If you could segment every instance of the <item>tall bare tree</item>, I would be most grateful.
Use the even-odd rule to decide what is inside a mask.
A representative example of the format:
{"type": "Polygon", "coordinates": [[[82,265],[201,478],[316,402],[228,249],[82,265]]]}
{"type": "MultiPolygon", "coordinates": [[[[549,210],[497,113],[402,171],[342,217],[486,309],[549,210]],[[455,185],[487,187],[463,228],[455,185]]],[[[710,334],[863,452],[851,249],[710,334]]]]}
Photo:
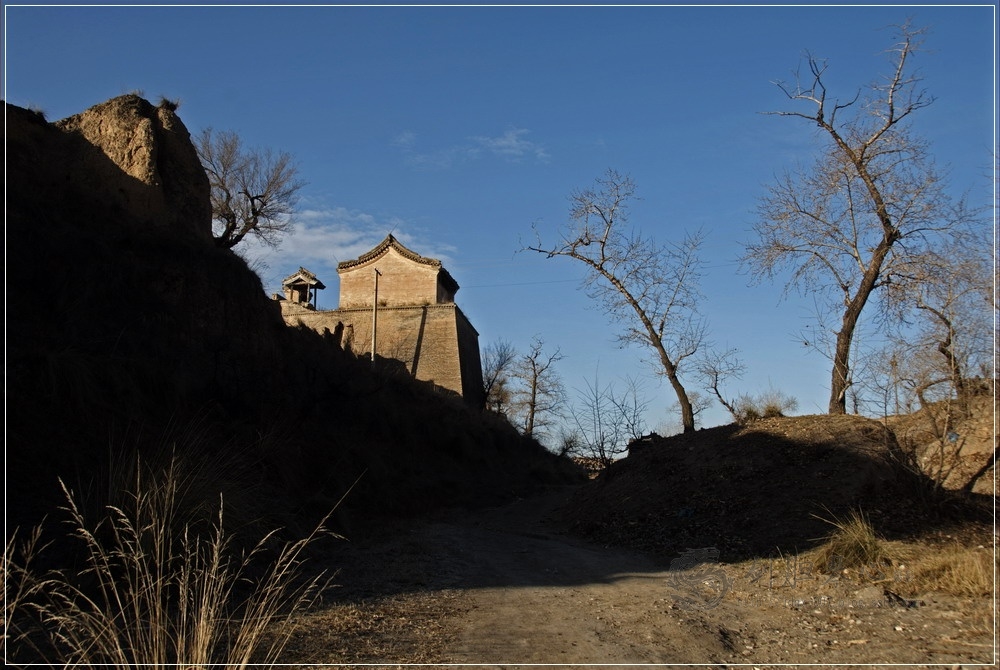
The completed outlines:
{"type": "Polygon", "coordinates": [[[697,352],[705,337],[705,327],[697,312],[701,263],[698,252],[702,239],[700,234],[689,235],[677,244],[660,244],[627,227],[627,207],[635,192],[634,180],[609,169],[603,178],[596,179],[596,186],[572,193],[569,223],[559,232],[559,242],[545,247],[536,233],[536,244],[524,248],[551,257],[566,257],[582,263],[588,270],[584,285],[590,297],[598,302],[615,324],[628,324],[620,337],[623,341],[648,346],[654,354],[658,369],[666,376],[677,397],[684,432],[695,430],[694,411],[680,375],[682,362],[697,352]]]}
{"type": "Polygon", "coordinates": [[[209,177],[216,243],[221,247],[232,248],[241,242],[248,234],[252,234],[269,246],[276,246],[281,236],[290,229],[298,192],[304,186],[290,153],[245,148],[239,135],[231,131],[214,132],[208,127],[196,138],[195,145],[200,159],[209,177]]]}
{"type": "Polygon", "coordinates": [[[482,361],[484,399],[486,408],[503,416],[507,416],[511,402],[511,379],[512,369],[517,357],[517,352],[509,341],[500,339],[487,346],[483,352],[482,361]]]}
{"type": "MultiPolygon", "coordinates": [[[[889,51],[892,70],[888,76],[842,100],[829,94],[826,84],[827,61],[806,54],[807,74],[796,73],[793,83],[776,82],[780,90],[794,103],[800,103],[804,108],[769,113],[802,120],[819,129],[825,147],[810,169],[778,179],[760,203],[755,242],[748,243],[742,260],[757,279],[770,278],[787,269],[792,273],[787,285],[815,295],[822,313],[838,316],[832,349],[832,367],[829,413],[846,413],[846,398],[852,379],[850,362],[852,346],[863,312],[873,297],[887,297],[887,286],[911,281],[912,260],[971,220],[964,201],[952,201],[943,178],[936,170],[925,141],[913,132],[910,118],[933,102],[912,71],[911,60],[921,45],[921,32],[908,24],[898,27],[897,40],[889,51]]],[[[882,300],[880,314],[887,314],[888,301],[882,300]]]]}
{"type": "Polygon", "coordinates": [[[514,364],[511,376],[520,383],[513,389],[512,400],[513,410],[520,417],[523,433],[528,436],[535,436],[547,427],[557,416],[565,400],[565,395],[562,381],[553,365],[563,358],[558,347],[552,352],[545,352],[543,339],[534,337],[528,352],[520,356],[514,364]]]}

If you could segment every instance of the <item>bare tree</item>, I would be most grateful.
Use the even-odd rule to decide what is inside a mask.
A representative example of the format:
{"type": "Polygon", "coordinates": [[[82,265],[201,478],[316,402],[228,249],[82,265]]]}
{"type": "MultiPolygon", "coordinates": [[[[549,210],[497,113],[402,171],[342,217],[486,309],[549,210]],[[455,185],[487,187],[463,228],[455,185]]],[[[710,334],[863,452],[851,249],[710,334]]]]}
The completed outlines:
{"type": "MultiPolygon", "coordinates": [[[[963,463],[961,455],[965,440],[962,420],[994,407],[997,306],[995,287],[998,268],[995,255],[995,243],[991,250],[979,239],[959,240],[948,246],[934,249],[915,270],[921,280],[901,302],[914,305],[917,317],[909,332],[898,333],[892,353],[894,380],[902,383],[919,402],[924,422],[923,434],[917,433],[914,446],[904,437],[900,444],[921,457],[915,461],[939,488],[963,463]]],[[[995,466],[998,450],[995,446],[992,456],[961,487],[965,493],[971,492],[979,479],[995,466]]]]}
{"type": "Polygon", "coordinates": [[[553,365],[563,358],[558,347],[553,353],[545,353],[544,342],[535,336],[528,352],[515,361],[511,376],[520,382],[512,393],[512,403],[514,411],[520,416],[523,433],[527,436],[536,436],[548,426],[558,414],[565,400],[563,384],[553,365]]]}
{"type": "Polygon", "coordinates": [[[587,457],[597,460],[603,467],[607,467],[619,456],[627,452],[629,440],[641,438],[645,432],[644,413],[649,403],[641,395],[640,388],[634,379],[629,379],[626,390],[619,395],[613,383],[602,385],[596,372],[593,382],[587,381],[585,389],[578,390],[578,399],[572,411],[572,417],[575,429],[571,435],[576,451],[587,457]]]}
{"type": "Polygon", "coordinates": [[[721,384],[728,379],[740,379],[746,371],[745,363],[739,358],[737,349],[731,348],[724,351],[718,350],[708,351],[698,362],[696,368],[697,372],[705,386],[732,416],[735,421],[739,421],[740,415],[736,405],[736,399],[728,399],[722,395],[721,384]]]}
{"type": "Polygon", "coordinates": [[[511,402],[511,376],[513,364],[517,358],[517,352],[510,342],[500,339],[490,344],[484,349],[482,360],[484,397],[486,409],[490,410],[504,416],[508,414],[511,402]]]}
{"type": "MultiPolygon", "coordinates": [[[[898,415],[919,408],[916,421],[909,421],[896,429],[903,465],[929,478],[935,491],[941,490],[949,479],[960,471],[963,461],[965,419],[992,406],[993,384],[993,262],[981,245],[958,242],[932,250],[912,263],[914,281],[901,289],[896,297],[905,319],[888,346],[879,352],[885,381],[879,389],[883,394],[884,412],[898,415]]],[[[976,473],[963,488],[969,491],[989,467],[976,473]]]]}
{"type": "Polygon", "coordinates": [[[758,223],[754,226],[757,240],[747,245],[743,261],[758,279],[791,269],[788,286],[815,294],[822,308],[839,315],[835,333],[829,410],[830,414],[846,413],[846,398],[851,381],[850,351],[861,316],[870,300],[889,285],[910,281],[911,260],[971,220],[963,202],[953,203],[942,176],[936,171],[925,141],[912,133],[911,116],[933,102],[911,72],[910,61],[920,45],[921,32],[907,25],[900,26],[898,40],[890,50],[892,71],[886,79],[875,82],[867,93],[857,92],[844,102],[829,95],[825,83],[826,61],[806,54],[807,74],[797,75],[793,84],[776,83],[790,101],[803,104],[806,110],[769,112],[780,116],[798,118],[819,127],[827,145],[811,169],[779,179],[760,202],[758,223]]]}
{"type": "Polygon", "coordinates": [[[931,367],[937,372],[925,375],[925,391],[933,385],[945,385],[947,397],[954,397],[966,412],[969,397],[979,391],[975,377],[990,377],[994,330],[991,317],[993,296],[991,259],[984,246],[973,241],[957,240],[954,244],[926,252],[914,269],[914,277],[919,280],[909,285],[912,295],[908,301],[916,308],[918,335],[907,339],[933,352],[931,367]]]}
{"type": "Polygon", "coordinates": [[[298,192],[304,185],[290,154],[284,152],[274,153],[270,150],[246,150],[240,137],[233,131],[222,131],[215,133],[208,127],[197,138],[195,144],[200,159],[209,177],[216,243],[222,247],[231,248],[240,243],[248,234],[253,234],[268,246],[276,246],[282,235],[290,229],[298,192]]]}
{"type": "Polygon", "coordinates": [[[626,389],[619,395],[613,386],[608,387],[608,399],[620,417],[625,434],[629,440],[637,440],[643,437],[646,431],[645,413],[649,405],[649,401],[644,394],[641,383],[634,377],[629,376],[625,378],[626,389]]]}
{"type": "Polygon", "coordinates": [[[561,230],[559,243],[546,248],[538,237],[536,244],[523,249],[545,254],[549,258],[560,256],[575,260],[585,265],[587,274],[584,285],[592,299],[596,300],[615,323],[630,324],[620,336],[624,342],[639,343],[652,349],[658,368],[667,378],[676,395],[685,432],[694,430],[694,412],[680,375],[682,362],[696,353],[704,340],[705,325],[697,316],[697,304],[701,296],[698,287],[701,267],[698,252],[702,239],[701,234],[689,235],[677,244],[659,244],[633,230],[626,230],[628,202],[635,194],[635,186],[631,178],[610,169],[594,186],[573,194],[569,223],[561,230]]]}

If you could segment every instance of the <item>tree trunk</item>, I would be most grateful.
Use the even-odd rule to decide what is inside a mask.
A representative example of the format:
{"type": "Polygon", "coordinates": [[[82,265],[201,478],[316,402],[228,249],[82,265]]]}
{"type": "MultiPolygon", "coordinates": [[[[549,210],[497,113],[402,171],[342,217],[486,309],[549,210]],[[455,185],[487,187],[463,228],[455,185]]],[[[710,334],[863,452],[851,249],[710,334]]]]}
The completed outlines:
{"type": "Polygon", "coordinates": [[[845,325],[837,335],[832,373],[831,388],[828,411],[832,415],[841,415],[846,414],[846,396],[848,385],[850,349],[853,335],[853,325],[848,332],[845,325]]]}
{"type": "Polygon", "coordinates": [[[530,392],[525,421],[525,426],[524,435],[531,437],[533,433],[537,400],[538,386],[537,369],[531,380],[530,392]]]}
{"type": "Polygon", "coordinates": [[[658,354],[665,373],[676,395],[681,413],[683,432],[686,433],[695,431],[693,408],[685,389],[677,374],[677,366],[670,358],[655,331],[645,314],[637,308],[650,336],[650,342],[658,354]]]}
{"type": "Polygon", "coordinates": [[[881,275],[883,266],[891,248],[899,238],[898,232],[890,225],[887,215],[882,215],[884,236],[874,251],[854,296],[847,303],[842,320],[842,326],[837,335],[831,382],[831,392],[828,412],[833,415],[846,415],[846,394],[849,386],[850,368],[850,355],[853,338],[861,313],[874,290],[881,275]]]}
{"type": "Polygon", "coordinates": [[[649,344],[654,348],[659,357],[665,373],[677,397],[682,417],[683,432],[687,433],[695,430],[693,409],[685,389],[677,374],[677,366],[667,353],[660,333],[638,301],[620,280],[601,266],[594,266],[616,289],[623,296],[639,318],[644,327],[649,344]]]}
{"type": "Polygon", "coordinates": [[[685,389],[675,374],[671,374],[668,378],[677,396],[679,405],[681,410],[683,431],[684,433],[693,432],[695,429],[693,408],[685,389]]]}

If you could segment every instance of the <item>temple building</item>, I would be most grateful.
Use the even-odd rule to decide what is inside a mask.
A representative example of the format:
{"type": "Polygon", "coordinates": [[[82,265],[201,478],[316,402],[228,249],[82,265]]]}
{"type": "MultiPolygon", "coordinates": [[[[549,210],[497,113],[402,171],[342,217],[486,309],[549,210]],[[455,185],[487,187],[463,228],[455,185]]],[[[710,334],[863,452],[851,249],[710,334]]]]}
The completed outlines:
{"type": "Polygon", "coordinates": [[[316,276],[302,268],[282,282],[284,296],[277,296],[284,320],[290,325],[303,325],[322,333],[326,331],[337,335],[344,348],[360,356],[371,356],[373,347],[377,358],[396,360],[416,379],[432,383],[438,388],[458,394],[471,404],[481,406],[484,399],[478,333],[453,300],[460,286],[438,260],[424,257],[408,249],[390,234],[379,245],[356,259],[339,263],[337,270],[340,282],[338,309],[317,310],[317,291],[326,287],[316,276]]]}

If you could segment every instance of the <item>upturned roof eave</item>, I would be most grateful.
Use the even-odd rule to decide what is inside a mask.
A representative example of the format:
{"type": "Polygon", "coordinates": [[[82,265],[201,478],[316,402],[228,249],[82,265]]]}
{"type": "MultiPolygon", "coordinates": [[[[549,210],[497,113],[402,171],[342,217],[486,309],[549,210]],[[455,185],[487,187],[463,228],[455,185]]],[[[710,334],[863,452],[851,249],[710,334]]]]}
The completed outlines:
{"type": "Polygon", "coordinates": [[[300,267],[298,271],[282,280],[282,286],[287,286],[294,283],[298,280],[310,286],[313,286],[319,289],[324,289],[327,287],[314,274],[304,268],[300,267]]]}
{"type": "Polygon", "coordinates": [[[435,267],[441,267],[442,261],[422,256],[402,245],[393,235],[389,234],[381,243],[371,250],[360,256],[356,259],[340,262],[337,267],[338,271],[364,265],[380,258],[391,248],[395,250],[404,257],[415,262],[435,267]]]}
{"type": "Polygon", "coordinates": [[[458,283],[444,267],[440,260],[422,256],[402,245],[393,235],[389,234],[379,245],[355,259],[338,263],[337,269],[338,273],[366,265],[379,259],[392,248],[402,256],[414,262],[439,269],[439,280],[453,294],[457,292],[460,287],[458,283]]]}

